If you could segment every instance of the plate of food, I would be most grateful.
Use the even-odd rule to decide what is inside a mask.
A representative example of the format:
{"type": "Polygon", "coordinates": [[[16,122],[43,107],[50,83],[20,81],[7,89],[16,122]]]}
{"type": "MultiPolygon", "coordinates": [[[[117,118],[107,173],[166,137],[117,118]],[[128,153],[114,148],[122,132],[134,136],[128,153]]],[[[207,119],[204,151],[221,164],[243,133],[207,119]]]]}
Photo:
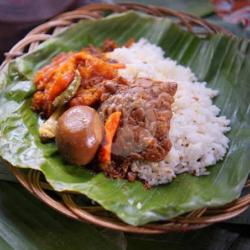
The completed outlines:
{"type": "Polygon", "coordinates": [[[36,28],[11,50],[1,70],[0,149],[1,158],[7,163],[24,186],[49,205],[71,217],[115,229],[133,232],[153,233],[197,228],[232,217],[247,209],[250,200],[248,195],[239,199],[250,172],[248,148],[250,144],[249,86],[250,78],[249,67],[250,45],[248,41],[226,34],[219,28],[189,15],[151,6],[125,4],[121,5],[92,5],[60,16],[51,21],[36,28]],[[176,16],[182,23],[178,24],[165,16],[176,16]]]}

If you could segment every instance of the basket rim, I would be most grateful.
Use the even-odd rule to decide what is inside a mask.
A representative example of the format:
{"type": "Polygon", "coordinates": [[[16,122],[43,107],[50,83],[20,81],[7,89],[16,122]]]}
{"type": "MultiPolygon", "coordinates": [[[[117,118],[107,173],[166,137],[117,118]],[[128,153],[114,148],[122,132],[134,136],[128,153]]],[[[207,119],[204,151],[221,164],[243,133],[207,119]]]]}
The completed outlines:
{"type": "MultiPolygon", "coordinates": [[[[150,223],[143,226],[132,226],[125,223],[118,219],[114,218],[108,219],[104,216],[100,216],[86,210],[79,208],[73,199],[71,194],[55,192],[62,196],[59,202],[50,196],[47,191],[48,186],[45,186],[41,178],[41,172],[32,170],[25,174],[19,169],[7,163],[13,173],[21,184],[26,189],[39,199],[59,212],[71,218],[115,230],[133,233],[156,234],[177,231],[187,231],[205,227],[211,224],[222,221],[226,219],[231,218],[245,211],[250,205],[250,194],[238,199],[222,208],[209,209],[205,208],[193,211],[189,214],[180,216],[169,221],[150,223]]],[[[222,33],[231,36],[232,34],[223,28],[213,24],[193,15],[184,12],[180,12],[160,6],[148,5],[132,3],[110,4],[103,3],[101,4],[90,4],[72,11],[65,12],[38,26],[33,29],[7,53],[5,54],[6,58],[0,67],[2,71],[9,63],[13,59],[23,55],[23,51],[28,45],[31,52],[41,41],[47,40],[50,36],[45,32],[52,28],[55,30],[62,27],[68,26],[75,21],[83,18],[94,19],[101,18],[100,12],[107,10],[111,10],[116,13],[132,9],[141,12],[148,13],[155,16],[174,16],[178,18],[180,25],[184,25],[188,31],[193,32],[192,27],[196,25],[201,26],[206,30],[207,34],[212,33],[222,33]]],[[[250,179],[246,184],[246,188],[250,187],[250,179]]]]}

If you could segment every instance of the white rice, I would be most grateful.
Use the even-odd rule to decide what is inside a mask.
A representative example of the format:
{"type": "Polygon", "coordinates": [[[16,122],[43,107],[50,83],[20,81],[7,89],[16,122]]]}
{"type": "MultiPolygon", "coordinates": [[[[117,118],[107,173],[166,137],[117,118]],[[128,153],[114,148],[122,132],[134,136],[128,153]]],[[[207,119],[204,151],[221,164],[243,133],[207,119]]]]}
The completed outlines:
{"type": "Polygon", "coordinates": [[[162,49],[156,45],[150,44],[146,39],[142,39],[129,48],[118,48],[109,54],[111,58],[125,64],[127,68],[119,70],[119,74],[127,79],[133,79],[137,77],[145,77],[162,81],[175,81],[179,85],[175,96],[175,100],[172,106],[173,116],[171,120],[170,137],[172,144],[172,149],[163,161],[155,163],[149,162],[134,162],[132,166],[132,171],[137,172],[140,178],[147,181],[151,185],[156,185],[171,182],[176,175],[184,172],[188,172],[198,176],[209,174],[206,167],[214,164],[224,156],[228,147],[229,139],[223,134],[231,129],[229,126],[230,121],[223,116],[219,116],[220,110],[217,106],[213,105],[212,100],[219,92],[206,87],[206,82],[198,82],[195,76],[188,67],[178,65],[176,61],[164,57],[164,53],[162,49]]]}

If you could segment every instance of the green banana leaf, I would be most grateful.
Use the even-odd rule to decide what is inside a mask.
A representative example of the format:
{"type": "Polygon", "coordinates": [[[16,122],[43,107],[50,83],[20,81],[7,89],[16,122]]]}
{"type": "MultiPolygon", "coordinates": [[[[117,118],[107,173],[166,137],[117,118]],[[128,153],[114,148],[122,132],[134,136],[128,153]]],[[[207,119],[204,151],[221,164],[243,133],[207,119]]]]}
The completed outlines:
{"type": "Polygon", "coordinates": [[[231,249],[244,250],[249,249],[250,238],[246,238],[250,228],[240,225],[239,233],[236,226],[233,230],[220,224],[215,226],[191,232],[181,233],[171,233],[163,235],[147,235],[125,234],[105,229],[100,229],[68,218],[58,213],[41,202],[34,197],[22,187],[17,184],[0,181],[0,249],[3,250],[98,250],[153,250],[184,250],[198,250],[231,249]]]}
{"type": "Polygon", "coordinates": [[[81,249],[90,250],[125,250],[126,240],[123,234],[109,230],[98,229],[91,225],[88,225],[71,219],[58,213],[52,209],[43,204],[18,184],[1,181],[0,186],[0,249],[3,250],[59,250],[83,250],[81,249]]]}
{"type": "Polygon", "coordinates": [[[250,171],[250,155],[246,152],[250,145],[250,110],[249,106],[250,90],[250,46],[249,41],[222,35],[211,35],[207,38],[199,38],[191,33],[182,30],[167,18],[158,18],[134,12],[128,12],[124,14],[110,16],[100,20],[84,20],[44,42],[33,52],[15,60],[9,66],[0,76],[0,88],[1,92],[0,103],[0,155],[14,166],[41,170],[50,184],[58,191],[72,190],[83,194],[94,200],[108,210],[113,212],[124,221],[133,225],[140,225],[150,222],[171,218],[197,208],[222,205],[231,201],[239,196],[250,171]],[[145,36],[149,41],[162,47],[168,57],[175,59],[181,64],[190,67],[200,80],[207,81],[209,87],[219,90],[220,94],[214,102],[221,108],[222,114],[231,119],[231,130],[228,134],[230,140],[230,146],[225,159],[209,169],[212,174],[198,178],[188,174],[181,174],[173,183],[146,190],[140,182],[129,183],[125,180],[115,180],[105,177],[102,173],[95,175],[86,169],[75,166],[65,164],[61,158],[54,143],[41,144],[38,134],[39,117],[29,109],[34,88],[31,80],[35,71],[50,61],[52,57],[63,51],[77,50],[89,44],[99,45],[107,38],[111,38],[122,44],[132,37],[138,39],[145,36]]]}

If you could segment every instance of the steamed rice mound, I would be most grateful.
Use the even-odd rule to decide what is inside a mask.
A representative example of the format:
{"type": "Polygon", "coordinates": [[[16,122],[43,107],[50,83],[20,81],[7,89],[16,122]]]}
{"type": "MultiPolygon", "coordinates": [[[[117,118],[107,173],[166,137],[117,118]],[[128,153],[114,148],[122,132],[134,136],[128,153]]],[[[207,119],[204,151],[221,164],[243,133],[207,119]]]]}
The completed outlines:
{"type": "Polygon", "coordinates": [[[164,57],[164,51],[159,47],[149,43],[146,39],[142,39],[128,48],[123,47],[115,49],[113,52],[109,53],[109,57],[125,64],[127,68],[119,70],[119,75],[129,80],[132,80],[141,77],[149,78],[153,80],[164,81],[175,81],[178,85],[177,91],[172,106],[173,115],[170,126],[170,139],[172,143],[172,147],[169,153],[163,161],[157,162],[151,162],[135,161],[132,165],[132,171],[137,173],[139,177],[144,180],[150,185],[156,185],[171,182],[178,174],[186,172],[199,176],[209,174],[206,167],[214,164],[223,158],[228,147],[229,139],[223,134],[230,130],[229,126],[230,122],[225,116],[219,116],[220,110],[217,106],[213,105],[212,100],[219,92],[206,87],[206,82],[198,82],[195,76],[188,67],[178,65],[176,61],[164,57]]]}

